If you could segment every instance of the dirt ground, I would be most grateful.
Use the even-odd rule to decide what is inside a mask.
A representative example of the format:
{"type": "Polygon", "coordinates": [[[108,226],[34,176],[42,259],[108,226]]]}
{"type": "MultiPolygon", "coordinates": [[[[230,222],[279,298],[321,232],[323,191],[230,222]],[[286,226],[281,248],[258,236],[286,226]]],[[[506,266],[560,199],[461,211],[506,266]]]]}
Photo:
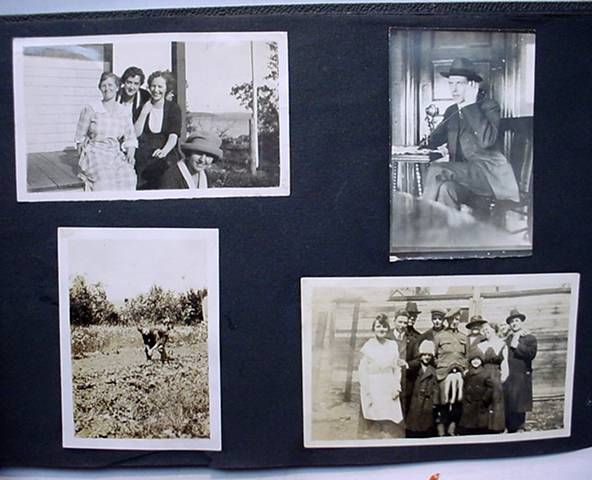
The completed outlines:
{"type": "Polygon", "coordinates": [[[207,344],[207,326],[203,324],[196,327],[177,327],[173,331],[166,350],[172,358],[167,364],[157,360],[148,361],[145,357],[141,335],[134,327],[81,327],[73,329],[73,357],[72,364],[75,435],[87,438],[198,438],[209,437],[209,400],[207,344]]]}
{"type": "MultiPolygon", "coordinates": [[[[382,435],[374,436],[367,430],[366,426],[360,418],[360,410],[357,391],[355,392],[351,402],[342,402],[343,388],[326,389],[319,402],[313,402],[312,438],[320,441],[381,439],[386,438],[382,435]]],[[[547,431],[563,428],[563,399],[553,399],[553,400],[535,401],[533,407],[533,411],[527,414],[526,431],[547,431]]]]}

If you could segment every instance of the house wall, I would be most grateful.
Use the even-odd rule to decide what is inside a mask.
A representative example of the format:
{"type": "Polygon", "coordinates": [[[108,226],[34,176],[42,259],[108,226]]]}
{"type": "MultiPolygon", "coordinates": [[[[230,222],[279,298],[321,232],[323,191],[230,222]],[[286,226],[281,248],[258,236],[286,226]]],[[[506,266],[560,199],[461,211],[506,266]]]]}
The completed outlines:
{"type": "Polygon", "coordinates": [[[105,65],[104,59],[69,58],[66,50],[63,57],[24,54],[24,90],[26,123],[27,127],[26,144],[28,153],[64,151],[62,150],[74,147],[74,136],[78,119],[82,106],[90,101],[100,99],[100,93],[98,89],[98,81],[105,65]]]}

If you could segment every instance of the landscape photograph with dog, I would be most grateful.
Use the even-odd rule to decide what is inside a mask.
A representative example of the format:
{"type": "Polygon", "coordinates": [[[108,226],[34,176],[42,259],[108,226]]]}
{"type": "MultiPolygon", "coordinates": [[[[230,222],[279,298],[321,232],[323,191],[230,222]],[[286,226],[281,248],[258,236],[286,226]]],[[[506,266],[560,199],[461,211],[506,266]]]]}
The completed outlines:
{"type": "Polygon", "coordinates": [[[535,440],[570,436],[579,275],[561,274],[347,278],[302,278],[302,313],[305,447],[353,447],[430,445],[535,440]]]}
{"type": "Polygon", "coordinates": [[[63,446],[75,448],[199,449],[220,450],[219,348],[218,335],[218,272],[217,231],[204,229],[59,228],[61,352],[62,356],[63,446]]]}

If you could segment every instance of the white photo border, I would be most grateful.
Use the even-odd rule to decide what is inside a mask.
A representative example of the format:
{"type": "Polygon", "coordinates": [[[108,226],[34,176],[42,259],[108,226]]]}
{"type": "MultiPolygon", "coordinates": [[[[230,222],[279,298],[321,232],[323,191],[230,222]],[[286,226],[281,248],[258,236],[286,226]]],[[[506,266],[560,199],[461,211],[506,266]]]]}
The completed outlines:
{"type": "Polygon", "coordinates": [[[239,197],[290,196],[290,150],[289,117],[288,36],[287,32],[262,32],[208,32],[136,33],[112,35],[67,36],[51,37],[15,37],[12,44],[13,60],[14,122],[15,136],[15,161],[17,196],[17,202],[97,201],[114,200],[150,200],[239,197]],[[23,54],[25,47],[64,45],[121,42],[133,42],[138,41],[211,41],[216,40],[232,42],[261,41],[276,42],[278,46],[279,76],[278,90],[279,102],[279,186],[267,187],[231,187],[200,189],[169,189],[126,192],[80,192],[63,190],[54,192],[27,192],[27,152],[26,145],[27,131],[25,118],[23,54]]]}
{"type": "Polygon", "coordinates": [[[446,276],[376,277],[301,277],[301,316],[303,399],[303,427],[305,448],[352,448],[400,446],[408,447],[413,446],[498,443],[571,437],[571,431],[576,333],[580,273],[543,273],[541,274],[509,274],[446,276]],[[313,331],[312,304],[314,289],[320,287],[347,288],[397,288],[397,287],[441,285],[444,280],[448,286],[463,285],[483,286],[495,284],[527,285],[533,287],[557,286],[558,282],[569,283],[571,290],[570,297],[568,334],[566,358],[565,391],[563,418],[563,428],[547,431],[514,433],[509,435],[497,434],[459,436],[435,438],[409,438],[374,440],[313,440],[312,435],[312,335],[313,331]]]}
{"type": "Polygon", "coordinates": [[[62,412],[62,448],[85,449],[158,450],[199,450],[222,451],[221,428],[220,346],[219,331],[219,254],[218,229],[162,228],[124,228],[60,227],[57,232],[58,240],[60,339],[60,357],[62,412]],[[71,239],[98,239],[96,238],[138,240],[138,238],[165,239],[192,239],[204,241],[207,246],[203,256],[207,259],[208,351],[209,419],[210,437],[202,439],[126,439],[80,438],[75,435],[73,403],[73,390],[71,357],[71,334],[69,312],[69,266],[68,244],[71,239]]]}

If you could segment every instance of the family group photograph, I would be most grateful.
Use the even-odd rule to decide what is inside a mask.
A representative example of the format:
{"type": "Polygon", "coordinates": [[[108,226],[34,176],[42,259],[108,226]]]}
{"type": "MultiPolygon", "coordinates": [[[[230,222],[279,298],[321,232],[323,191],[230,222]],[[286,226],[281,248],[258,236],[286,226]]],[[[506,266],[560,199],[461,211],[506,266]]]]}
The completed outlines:
{"type": "Polygon", "coordinates": [[[455,277],[347,278],[303,279],[302,309],[305,443],[310,447],[338,447],[457,443],[497,442],[570,436],[571,393],[578,283],[578,274],[530,275],[455,277]]]}
{"type": "Polygon", "coordinates": [[[193,33],[14,39],[13,51],[15,96],[17,187],[20,201],[159,198],[189,198],[207,196],[289,195],[289,172],[287,92],[287,47],[285,33],[193,33]]]}
{"type": "Polygon", "coordinates": [[[535,62],[535,33],[514,31],[405,29],[391,28],[389,34],[391,145],[390,173],[391,199],[390,259],[491,257],[496,256],[526,256],[531,254],[533,237],[533,141],[535,62]]]}
{"type": "Polygon", "coordinates": [[[61,334],[63,445],[72,448],[155,449],[190,449],[219,450],[221,445],[219,372],[217,231],[204,229],[60,228],[58,233],[60,273],[60,330],[61,334]]]}

